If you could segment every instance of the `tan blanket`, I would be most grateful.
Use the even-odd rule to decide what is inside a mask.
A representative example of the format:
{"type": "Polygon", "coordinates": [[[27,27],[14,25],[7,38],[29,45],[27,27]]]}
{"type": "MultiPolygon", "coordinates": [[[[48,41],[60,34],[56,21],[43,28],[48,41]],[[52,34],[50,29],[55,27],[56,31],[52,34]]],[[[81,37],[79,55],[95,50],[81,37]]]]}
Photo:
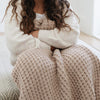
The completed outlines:
{"type": "Polygon", "coordinates": [[[100,100],[100,62],[99,60],[90,50],[83,46],[76,45],[66,49],[59,51],[61,50],[57,49],[52,53],[51,51],[42,49],[31,49],[24,52],[19,56],[13,71],[12,74],[13,78],[15,81],[20,91],[20,95],[19,100],[100,100]]]}

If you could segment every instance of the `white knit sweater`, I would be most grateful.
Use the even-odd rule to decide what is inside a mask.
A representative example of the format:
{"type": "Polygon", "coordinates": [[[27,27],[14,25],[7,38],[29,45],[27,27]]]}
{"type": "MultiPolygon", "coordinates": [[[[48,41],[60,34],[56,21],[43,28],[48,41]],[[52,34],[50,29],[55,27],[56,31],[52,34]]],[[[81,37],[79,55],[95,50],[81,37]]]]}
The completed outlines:
{"type": "MultiPolygon", "coordinates": [[[[13,18],[11,22],[10,21],[11,15],[12,17],[12,11],[11,13],[12,7],[10,7],[8,11],[7,15],[5,19],[5,31],[7,43],[8,49],[10,50],[11,54],[11,64],[14,65],[17,59],[18,55],[19,55],[24,51],[30,48],[41,48],[50,49],[51,45],[52,46],[59,48],[65,48],[70,46],[76,43],[79,36],[80,31],[79,29],[79,25],[77,20],[75,16],[72,13],[70,17],[65,19],[65,22],[70,25],[72,29],[71,31],[67,31],[67,26],[64,30],[63,28],[60,32],[57,28],[54,27],[49,30],[49,29],[44,28],[40,28],[38,38],[36,38],[31,35],[24,34],[20,29],[20,24],[16,22],[15,15],[13,18]]],[[[47,22],[46,22],[43,20],[47,19],[45,15],[44,13],[44,15],[36,14],[37,15],[36,20],[42,19],[42,17],[44,17],[42,21],[43,21],[43,23],[42,25],[50,27],[52,27],[52,25],[49,25],[47,20],[47,22]]],[[[17,3],[18,7],[17,10],[19,23],[21,20],[21,18],[20,13],[22,9],[20,3],[20,2],[17,3]]],[[[54,23],[52,20],[51,23],[54,23]]],[[[39,27],[38,25],[37,27],[39,27]]]]}

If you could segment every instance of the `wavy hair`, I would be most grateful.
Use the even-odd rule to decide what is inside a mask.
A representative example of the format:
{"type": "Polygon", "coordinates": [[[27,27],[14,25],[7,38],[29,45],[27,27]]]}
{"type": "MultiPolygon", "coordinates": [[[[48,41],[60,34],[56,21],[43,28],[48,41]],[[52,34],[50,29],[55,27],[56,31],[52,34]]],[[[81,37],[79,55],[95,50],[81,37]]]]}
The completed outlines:
{"type": "MultiPolygon", "coordinates": [[[[56,28],[58,28],[60,30],[61,28],[68,27],[71,31],[71,27],[67,24],[65,23],[64,18],[67,17],[69,17],[69,15],[67,16],[65,15],[70,11],[72,12],[78,17],[70,8],[70,3],[66,0],[44,0],[44,9],[46,13],[47,18],[55,22],[56,28]],[[64,14],[63,12],[65,8],[65,5],[67,9],[66,10],[64,14]]],[[[21,0],[22,11],[21,12],[22,19],[20,23],[20,30],[24,32],[24,34],[28,34],[32,32],[32,31],[36,31],[34,29],[34,20],[36,17],[36,15],[34,11],[33,10],[35,6],[35,1],[33,0],[21,0]]],[[[16,2],[17,4],[18,0],[11,0],[8,5],[6,9],[5,16],[7,13],[7,11],[10,5],[11,7],[11,4],[13,8],[12,10],[12,14],[13,14],[11,18],[12,20],[12,18],[15,14],[17,22],[18,20],[17,15],[18,17],[18,15],[16,11],[17,7],[16,2]]]]}

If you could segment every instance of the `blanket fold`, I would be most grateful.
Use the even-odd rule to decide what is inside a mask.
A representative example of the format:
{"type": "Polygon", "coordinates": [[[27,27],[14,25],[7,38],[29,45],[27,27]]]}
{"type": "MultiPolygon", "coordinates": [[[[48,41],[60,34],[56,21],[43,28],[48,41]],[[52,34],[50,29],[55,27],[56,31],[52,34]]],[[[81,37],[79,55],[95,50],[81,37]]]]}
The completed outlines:
{"type": "Polygon", "coordinates": [[[27,50],[21,54],[18,58],[13,70],[12,74],[13,78],[17,85],[19,89],[20,93],[19,100],[100,100],[100,61],[89,49],[84,46],[80,45],[76,45],[69,48],[62,50],[57,49],[53,52],[49,51],[51,50],[37,49],[31,49],[27,50]]]}

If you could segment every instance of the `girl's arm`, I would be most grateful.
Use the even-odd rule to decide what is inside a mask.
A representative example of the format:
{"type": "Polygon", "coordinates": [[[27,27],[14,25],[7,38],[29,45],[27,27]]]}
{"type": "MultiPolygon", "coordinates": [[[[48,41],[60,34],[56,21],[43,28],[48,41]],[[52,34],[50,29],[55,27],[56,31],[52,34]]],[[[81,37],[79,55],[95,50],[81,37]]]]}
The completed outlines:
{"type": "MultiPolygon", "coordinates": [[[[38,35],[39,31],[34,31],[29,34],[32,34],[32,36],[38,38],[38,35]]],[[[54,51],[56,48],[52,46],[50,46],[51,51],[54,51]]]]}
{"type": "Polygon", "coordinates": [[[80,29],[79,26],[78,21],[75,15],[73,13],[69,16],[71,17],[65,18],[65,20],[66,24],[70,25],[70,26],[72,30],[70,31],[66,31],[68,30],[67,26],[64,30],[64,28],[60,31],[56,28],[53,30],[39,30],[38,38],[42,41],[52,46],[58,48],[62,48],[60,49],[64,48],[74,45],[77,41],[80,33],[80,29]]]}
{"type": "MultiPolygon", "coordinates": [[[[48,45],[42,42],[37,38],[33,37],[32,35],[24,34],[25,33],[20,30],[20,25],[19,27],[20,23],[17,23],[16,18],[15,20],[15,15],[12,19],[12,21],[10,21],[10,19],[12,15],[12,10],[11,6],[8,10],[7,15],[5,19],[5,32],[8,49],[11,51],[9,52],[16,54],[14,55],[19,55],[19,54],[27,49],[32,48],[37,48],[41,46],[39,45],[46,45],[46,46],[48,45]]],[[[20,8],[21,10],[20,5],[17,10],[18,12],[19,14],[20,12],[20,8]]],[[[18,13],[18,19],[20,22],[21,18],[21,17],[18,13]]],[[[49,49],[49,46],[48,47],[49,49]]]]}

